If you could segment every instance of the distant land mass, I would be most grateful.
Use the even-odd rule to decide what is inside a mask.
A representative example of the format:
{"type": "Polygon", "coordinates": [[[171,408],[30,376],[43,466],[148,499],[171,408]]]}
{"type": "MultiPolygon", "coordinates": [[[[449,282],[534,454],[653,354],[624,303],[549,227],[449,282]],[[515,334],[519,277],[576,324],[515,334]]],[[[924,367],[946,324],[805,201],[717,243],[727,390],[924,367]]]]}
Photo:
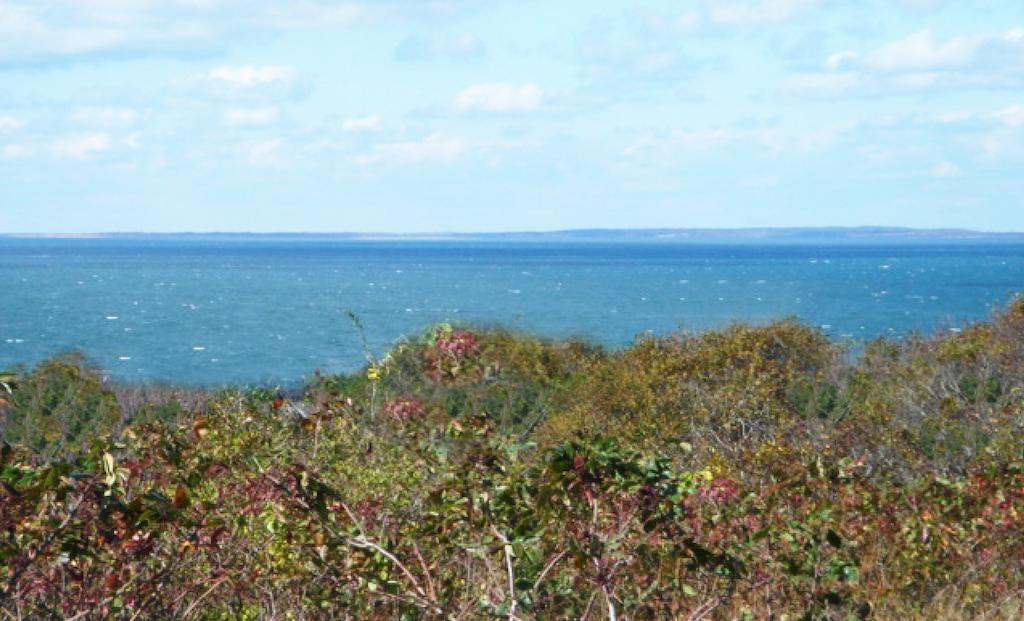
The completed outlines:
{"type": "Polygon", "coordinates": [[[641,243],[646,242],[675,243],[808,243],[937,242],[1024,242],[1024,232],[989,232],[966,229],[923,229],[899,227],[863,226],[857,227],[663,228],[613,229],[575,229],[548,231],[400,233],[374,232],[290,232],[268,233],[238,232],[177,232],[173,233],[119,232],[69,234],[63,233],[0,233],[0,238],[41,239],[103,239],[140,240],[207,239],[387,241],[483,241],[641,243]]]}

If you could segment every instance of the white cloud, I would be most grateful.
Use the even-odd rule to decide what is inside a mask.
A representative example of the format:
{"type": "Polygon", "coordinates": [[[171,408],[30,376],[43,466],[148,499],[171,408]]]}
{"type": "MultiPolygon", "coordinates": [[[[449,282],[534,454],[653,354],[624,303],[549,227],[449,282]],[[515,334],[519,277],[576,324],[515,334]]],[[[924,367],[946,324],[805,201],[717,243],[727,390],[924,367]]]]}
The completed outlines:
{"type": "Polygon", "coordinates": [[[343,121],[342,126],[342,131],[374,131],[380,129],[381,118],[377,115],[371,115],[363,117],[357,117],[349,118],[343,121]]]}
{"type": "Polygon", "coordinates": [[[132,134],[127,136],[121,140],[121,145],[131,149],[138,149],[141,145],[138,134],[132,134]]]}
{"type": "Polygon", "coordinates": [[[963,66],[971,62],[979,48],[986,40],[986,36],[958,36],[943,40],[937,40],[929,29],[925,29],[911,34],[901,39],[890,42],[864,55],[865,63],[872,68],[889,71],[916,70],[963,66]]]}
{"type": "Polygon", "coordinates": [[[243,154],[251,164],[259,166],[278,166],[283,164],[284,160],[280,152],[286,143],[280,138],[273,138],[266,140],[253,142],[243,145],[241,149],[243,154]]]}
{"type": "Polygon", "coordinates": [[[652,20],[652,26],[658,29],[673,32],[690,32],[699,26],[702,21],[702,14],[698,11],[690,11],[672,18],[664,17],[658,17],[652,20]]]}
{"type": "Polygon", "coordinates": [[[263,66],[245,65],[243,66],[224,66],[211,69],[207,74],[207,79],[214,82],[221,82],[241,87],[251,87],[275,83],[292,82],[296,76],[295,68],[285,65],[267,65],[263,66]]]}
{"type": "Polygon", "coordinates": [[[271,106],[269,107],[247,108],[230,108],[224,111],[223,116],[224,122],[229,125],[242,126],[264,125],[272,122],[278,117],[278,108],[271,106]]]}
{"type": "Polygon", "coordinates": [[[937,115],[934,120],[942,124],[956,124],[968,122],[974,120],[975,114],[968,111],[954,111],[952,112],[948,112],[937,115]]]}
{"type": "Polygon", "coordinates": [[[908,73],[895,76],[889,81],[890,85],[898,90],[907,90],[909,91],[930,89],[940,85],[945,77],[942,73],[933,71],[931,72],[926,72],[908,73]]]}
{"type": "Polygon", "coordinates": [[[1007,125],[1011,127],[1016,127],[1024,125],[1024,106],[1020,105],[1014,105],[995,113],[994,116],[1007,125]]]}
{"type": "Polygon", "coordinates": [[[805,13],[817,6],[817,0],[705,0],[704,5],[711,20],[721,24],[745,24],[771,22],[781,22],[805,13]]]}
{"type": "Polygon", "coordinates": [[[688,131],[681,131],[673,134],[672,139],[676,142],[688,147],[705,148],[717,146],[724,143],[734,137],[732,133],[723,129],[713,128],[688,131]]]}
{"type": "Polygon", "coordinates": [[[1005,32],[994,32],[938,38],[928,29],[920,30],[864,53],[848,50],[836,52],[826,57],[825,64],[829,71],[797,73],[789,76],[785,83],[786,90],[823,96],[874,95],[954,89],[983,88],[1020,88],[1024,82],[1024,29],[1015,28],[1005,32]]]}
{"type": "Polygon", "coordinates": [[[74,120],[80,123],[95,125],[111,126],[122,125],[129,125],[135,123],[138,118],[138,114],[133,108],[117,107],[89,107],[79,109],[74,116],[74,120]]]}
{"type": "Polygon", "coordinates": [[[469,145],[463,138],[448,136],[438,133],[433,133],[420,140],[376,144],[370,154],[356,157],[355,161],[362,163],[370,163],[379,161],[395,163],[417,163],[422,162],[449,163],[456,160],[465,153],[469,145]]]}
{"type": "Polygon", "coordinates": [[[847,64],[851,61],[856,60],[859,56],[856,52],[850,51],[842,51],[830,55],[826,60],[826,66],[831,70],[835,71],[845,64],[847,64]]]}
{"type": "Polygon", "coordinates": [[[430,17],[451,17],[477,9],[473,0],[299,0],[292,2],[267,0],[1,0],[0,5],[0,63],[67,61],[107,54],[120,58],[157,55],[174,56],[223,52],[233,40],[245,35],[263,35],[291,30],[343,26],[430,17]]]}
{"type": "Polygon", "coordinates": [[[26,145],[18,144],[6,144],[0,152],[6,158],[11,158],[11,159],[24,156],[29,154],[30,150],[26,145]]]}
{"type": "Polygon", "coordinates": [[[113,142],[109,134],[98,132],[93,133],[82,133],[70,135],[58,139],[52,144],[51,151],[56,157],[65,158],[84,158],[108,150],[112,147],[113,142]]]}
{"type": "Polygon", "coordinates": [[[945,4],[945,0],[898,0],[898,3],[905,8],[918,11],[932,10],[945,4]]]}
{"type": "Polygon", "coordinates": [[[0,62],[32,62],[70,59],[117,51],[124,54],[168,54],[220,48],[223,27],[218,28],[211,19],[211,11],[174,0],[148,0],[136,2],[126,2],[103,0],[4,0],[0,5],[0,62]]]}
{"type": "Polygon", "coordinates": [[[963,174],[959,166],[948,160],[944,160],[938,164],[932,169],[931,174],[936,177],[945,178],[957,177],[963,174]]]}
{"type": "Polygon", "coordinates": [[[860,74],[853,72],[832,72],[828,73],[799,73],[788,76],[784,85],[787,91],[825,96],[834,96],[846,94],[863,86],[864,81],[860,74]]]}
{"type": "Polygon", "coordinates": [[[675,20],[673,25],[679,30],[683,31],[687,31],[691,30],[699,25],[701,20],[701,16],[699,12],[694,11],[683,14],[675,20]]]}
{"type": "Polygon", "coordinates": [[[538,110],[543,104],[544,96],[540,87],[533,83],[522,85],[503,83],[486,83],[471,86],[463,90],[456,96],[454,104],[457,111],[462,112],[522,112],[538,110]]]}
{"type": "Polygon", "coordinates": [[[204,73],[185,81],[183,85],[186,89],[195,91],[194,95],[215,97],[228,100],[262,101],[273,100],[292,99],[307,92],[309,87],[300,78],[298,70],[290,65],[278,64],[260,65],[221,66],[210,69],[204,73]]]}
{"type": "Polygon", "coordinates": [[[12,116],[6,116],[0,115],[0,132],[7,132],[15,130],[23,126],[25,124],[18,119],[12,116]]]}
{"type": "Polygon", "coordinates": [[[829,149],[846,138],[855,127],[851,122],[809,129],[797,129],[778,126],[767,126],[755,128],[725,127],[715,127],[691,129],[658,129],[640,137],[623,150],[624,155],[641,158],[660,166],[671,166],[688,159],[710,157],[717,151],[739,149],[748,154],[756,152],[766,153],[773,158],[794,153],[817,153],[829,149]]]}
{"type": "Polygon", "coordinates": [[[696,155],[706,155],[709,150],[721,147],[740,138],[736,131],[718,128],[702,128],[700,129],[659,131],[642,136],[623,149],[623,154],[630,157],[643,158],[656,162],[660,165],[667,165],[675,163],[682,157],[696,155]]]}
{"type": "Polygon", "coordinates": [[[428,37],[417,35],[411,35],[402,40],[395,50],[395,58],[400,61],[409,62],[434,60],[440,58],[465,61],[478,59],[486,56],[487,50],[482,40],[472,34],[464,34],[451,36],[436,36],[428,37]]]}

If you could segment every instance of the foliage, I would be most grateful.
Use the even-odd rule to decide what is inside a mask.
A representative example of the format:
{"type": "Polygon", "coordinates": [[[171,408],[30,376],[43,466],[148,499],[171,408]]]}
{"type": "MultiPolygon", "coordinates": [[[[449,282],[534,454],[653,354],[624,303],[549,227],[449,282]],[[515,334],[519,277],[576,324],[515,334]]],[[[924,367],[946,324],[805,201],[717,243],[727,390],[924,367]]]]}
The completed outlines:
{"type": "MultiPolygon", "coordinates": [[[[314,376],[301,395],[285,396],[274,390],[228,390],[206,397],[195,413],[127,417],[107,435],[64,435],[67,459],[47,460],[27,446],[4,446],[0,458],[0,611],[12,618],[53,619],[680,619],[1015,619],[1024,613],[1024,303],[1017,302],[988,322],[934,337],[871,343],[853,360],[815,331],[792,321],[638,340],[631,348],[610,352],[579,342],[551,342],[503,331],[441,326],[406,342],[352,376],[314,376]]],[[[102,410],[103,385],[83,371],[47,363],[9,383],[11,404],[69,417],[102,410]]]]}
{"type": "Polygon", "coordinates": [[[48,459],[86,451],[93,441],[118,432],[127,423],[184,420],[204,407],[205,395],[202,390],[156,385],[128,385],[109,382],[97,368],[78,352],[68,352],[44,361],[30,371],[18,370],[0,373],[0,440],[29,447],[42,457],[48,459]]]}
{"type": "Polygon", "coordinates": [[[22,444],[38,452],[49,455],[57,451],[80,451],[87,447],[96,429],[112,429],[120,420],[120,411],[113,395],[102,386],[102,382],[81,355],[67,354],[45,361],[30,374],[16,379],[16,388],[4,409],[3,437],[9,442],[22,444]]]}

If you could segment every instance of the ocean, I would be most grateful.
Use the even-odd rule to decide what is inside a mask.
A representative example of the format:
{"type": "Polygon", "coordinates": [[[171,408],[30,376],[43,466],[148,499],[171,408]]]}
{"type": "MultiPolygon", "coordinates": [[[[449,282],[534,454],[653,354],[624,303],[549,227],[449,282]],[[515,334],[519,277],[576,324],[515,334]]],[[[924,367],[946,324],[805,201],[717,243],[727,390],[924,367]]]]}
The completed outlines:
{"type": "Polygon", "coordinates": [[[239,237],[231,238],[81,239],[0,239],[0,369],[19,363],[29,365],[60,351],[81,350],[114,378],[214,385],[230,383],[295,385],[315,370],[349,371],[366,362],[359,335],[345,313],[358,314],[373,353],[380,354],[404,336],[417,334],[436,322],[500,325],[549,337],[580,337],[613,347],[629,344],[638,334],[704,330],[737,321],[762,322],[793,316],[854,347],[878,336],[901,338],[911,332],[955,329],[989,314],[1024,289],[1024,243],[956,243],[732,244],[463,241],[361,241],[239,237]]]}

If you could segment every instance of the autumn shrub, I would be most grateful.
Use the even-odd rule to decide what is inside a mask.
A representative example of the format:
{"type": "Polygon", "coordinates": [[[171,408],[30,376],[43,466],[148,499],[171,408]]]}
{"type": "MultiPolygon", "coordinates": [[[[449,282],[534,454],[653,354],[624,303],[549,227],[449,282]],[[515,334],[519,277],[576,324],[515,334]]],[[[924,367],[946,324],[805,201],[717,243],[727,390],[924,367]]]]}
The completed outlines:
{"type": "Polygon", "coordinates": [[[49,459],[87,450],[93,440],[120,432],[125,425],[149,422],[180,422],[192,417],[193,413],[203,410],[211,393],[204,389],[164,384],[132,384],[110,381],[100,369],[79,352],[68,352],[45,360],[32,369],[11,371],[0,375],[0,440],[31,447],[40,458],[49,459]]]}
{"type": "Polygon", "coordinates": [[[901,342],[881,341],[871,345],[857,362],[850,391],[851,411],[855,419],[846,426],[847,434],[864,454],[871,453],[879,468],[913,473],[925,468],[947,474],[962,471],[968,463],[982,456],[995,454],[1006,460],[1018,453],[1024,416],[1024,316],[1018,299],[1006,309],[997,313],[992,320],[930,337],[915,336],[901,342]]]}
{"type": "Polygon", "coordinates": [[[55,357],[43,362],[30,372],[18,378],[16,387],[7,399],[8,405],[4,407],[5,419],[1,430],[4,441],[25,445],[45,457],[84,450],[93,439],[115,430],[121,421],[121,413],[114,395],[106,389],[98,372],[81,355],[72,353],[55,357]]]}
{"type": "MultiPolygon", "coordinates": [[[[0,448],[0,616],[17,619],[476,619],[707,620],[1017,619],[1024,613],[1024,305],[1018,300],[986,322],[954,332],[869,343],[853,358],[814,329],[789,321],[662,337],[645,336],[626,349],[611,351],[574,341],[550,341],[497,329],[441,326],[402,343],[355,374],[314,376],[300,393],[261,387],[205,394],[199,407],[154,391],[154,403],[183,403],[172,415],[122,417],[103,434],[61,436],[74,449],[59,459],[42,459],[30,441],[0,448]]],[[[101,381],[84,370],[40,368],[6,380],[9,405],[57,403],[62,417],[84,416],[112,398],[101,381]]]]}
{"type": "Polygon", "coordinates": [[[538,435],[544,442],[565,439],[580,431],[613,432],[648,446],[690,454],[690,459],[706,459],[713,454],[735,462],[744,448],[777,434],[800,433],[810,409],[829,407],[827,415],[838,409],[839,389],[822,381],[834,374],[841,352],[819,332],[788,320],[763,326],[738,325],[700,335],[680,334],[664,338],[644,336],[631,347],[591,363],[560,395],[555,412],[546,419],[538,435]]]}
{"type": "MultiPolygon", "coordinates": [[[[403,343],[390,352],[374,369],[377,385],[384,400],[413,394],[450,418],[469,413],[487,416],[509,432],[525,433],[544,420],[550,411],[555,395],[563,392],[589,361],[604,355],[601,349],[579,341],[556,342],[493,328],[483,330],[443,326],[428,330],[423,337],[403,343]]],[[[362,383],[354,392],[368,393],[368,386],[362,383]]]]}

